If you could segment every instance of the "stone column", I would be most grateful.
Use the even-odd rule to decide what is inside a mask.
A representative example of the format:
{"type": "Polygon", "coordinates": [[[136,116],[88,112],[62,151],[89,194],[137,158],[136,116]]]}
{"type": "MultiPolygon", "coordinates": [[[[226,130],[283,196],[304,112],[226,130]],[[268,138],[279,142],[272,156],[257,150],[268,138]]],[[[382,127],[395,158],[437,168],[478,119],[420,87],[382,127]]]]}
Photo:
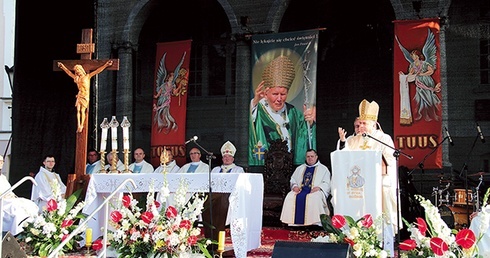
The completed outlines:
{"type": "Polygon", "coordinates": [[[249,108],[251,87],[251,79],[250,56],[251,55],[250,42],[241,40],[236,42],[236,86],[235,84],[236,89],[235,93],[236,97],[235,106],[235,123],[237,144],[242,151],[237,152],[235,159],[237,164],[248,164],[247,150],[248,148],[248,140],[249,134],[248,130],[249,116],[249,108]]]}

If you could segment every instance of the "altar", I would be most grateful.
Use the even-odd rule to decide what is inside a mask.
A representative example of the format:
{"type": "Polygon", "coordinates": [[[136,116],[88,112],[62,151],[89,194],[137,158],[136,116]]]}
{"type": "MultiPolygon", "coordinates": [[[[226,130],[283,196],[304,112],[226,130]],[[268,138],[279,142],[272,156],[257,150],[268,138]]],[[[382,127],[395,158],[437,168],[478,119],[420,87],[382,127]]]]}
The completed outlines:
{"type": "MultiPolygon", "coordinates": [[[[221,193],[231,193],[229,199],[230,203],[228,211],[226,224],[230,226],[231,237],[235,254],[239,258],[246,258],[247,251],[258,248],[261,244],[260,239],[261,235],[262,223],[263,191],[263,178],[262,174],[254,173],[229,173],[225,174],[217,173],[212,173],[210,178],[208,173],[168,173],[166,176],[170,192],[175,192],[179,186],[182,178],[188,183],[188,192],[209,192],[209,181],[211,185],[212,192],[221,193]]],[[[156,192],[161,189],[165,181],[165,175],[156,173],[144,174],[92,174],[87,189],[85,201],[86,205],[83,210],[86,215],[91,214],[104,200],[104,198],[114,191],[126,178],[131,178],[136,183],[136,189],[130,184],[123,188],[123,192],[131,192],[135,193],[148,192],[151,184],[156,192]]],[[[88,223],[88,227],[92,228],[94,239],[102,235],[102,228],[106,219],[102,208],[88,223]]]]}

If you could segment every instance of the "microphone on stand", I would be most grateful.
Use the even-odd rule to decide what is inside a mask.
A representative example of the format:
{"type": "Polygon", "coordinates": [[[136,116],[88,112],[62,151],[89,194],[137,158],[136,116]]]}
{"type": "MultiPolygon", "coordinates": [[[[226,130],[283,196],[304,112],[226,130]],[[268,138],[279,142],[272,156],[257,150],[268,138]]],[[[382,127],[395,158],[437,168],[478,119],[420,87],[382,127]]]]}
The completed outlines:
{"type": "Polygon", "coordinates": [[[454,143],[451,137],[447,128],[445,126],[445,131],[449,141],[452,147],[453,145],[454,147],[454,143]]]}
{"type": "Polygon", "coordinates": [[[482,143],[485,143],[485,139],[480,127],[478,123],[476,123],[477,130],[482,143]]]}
{"type": "Polygon", "coordinates": [[[194,141],[194,143],[197,139],[198,141],[198,136],[193,136],[193,137],[186,141],[185,144],[188,144],[190,142],[194,141]]]}

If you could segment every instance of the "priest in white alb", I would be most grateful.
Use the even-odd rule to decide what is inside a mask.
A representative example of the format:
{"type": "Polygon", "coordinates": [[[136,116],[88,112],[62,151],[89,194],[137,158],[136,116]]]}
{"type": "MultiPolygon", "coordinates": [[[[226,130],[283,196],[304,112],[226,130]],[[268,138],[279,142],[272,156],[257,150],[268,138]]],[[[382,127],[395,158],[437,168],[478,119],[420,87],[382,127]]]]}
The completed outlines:
{"type": "Polygon", "coordinates": [[[282,222],[291,226],[303,226],[316,225],[321,226],[320,214],[325,214],[329,215],[330,213],[328,208],[327,199],[330,193],[330,182],[331,174],[327,167],[319,162],[317,152],[312,149],[306,151],[306,164],[301,165],[296,168],[290,180],[291,191],[287,195],[284,202],[280,218],[282,222]]]}
{"type": "Polygon", "coordinates": [[[53,155],[46,155],[43,162],[43,166],[41,166],[39,172],[35,175],[35,180],[37,183],[37,185],[32,185],[31,200],[35,202],[41,210],[45,207],[50,199],[56,199],[57,195],[65,196],[66,189],[66,185],[62,181],[59,174],[54,171],[55,159],[53,155]]]}
{"type": "Polygon", "coordinates": [[[339,126],[338,130],[340,141],[339,149],[346,150],[379,150],[382,154],[382,209],[384,221],[384,228],[383,228],[385,243],[384,249],[390,251],[390,255],[394,256],[394,250],[393,243],[396,232],[402,228],[400,209],[397,209],[397,196],[396,191],[398,187],[397,182],[397,161],[395,155],[394,143],[390,135],[383,132],[377,122],[379,106],[375,101],[370,102],[365,99],[359,104],[359,133],[354,136],[350,136],[346,139],[346,133],[344,129],[339,126]]]}

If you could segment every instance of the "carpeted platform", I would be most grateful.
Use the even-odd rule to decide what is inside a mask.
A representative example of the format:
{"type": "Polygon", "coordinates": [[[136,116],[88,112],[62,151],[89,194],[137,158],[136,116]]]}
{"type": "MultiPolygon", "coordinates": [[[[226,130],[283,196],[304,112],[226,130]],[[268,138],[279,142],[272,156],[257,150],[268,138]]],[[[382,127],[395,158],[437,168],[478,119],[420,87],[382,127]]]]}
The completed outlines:
{"type": "MultiPolygon", "coordinates": [[[[292,228],[264,227],[261,234],[261,245],[259,248],[252,250],[247,253],[247,257],[252,258],[271,258],[274,246],[277,240],[285,240],[292,241],[309,242],[313,238],[325,233],[319,228],[298,228],[300,229],[292,228]]],[[[224,253],[222,257],[228,257],[230,258],[235,257],[232,251],[232,246],[230,234],[229,230],[227,228],[226,237],[226,243],[225,250],[231,250],[224,253]]]]}

